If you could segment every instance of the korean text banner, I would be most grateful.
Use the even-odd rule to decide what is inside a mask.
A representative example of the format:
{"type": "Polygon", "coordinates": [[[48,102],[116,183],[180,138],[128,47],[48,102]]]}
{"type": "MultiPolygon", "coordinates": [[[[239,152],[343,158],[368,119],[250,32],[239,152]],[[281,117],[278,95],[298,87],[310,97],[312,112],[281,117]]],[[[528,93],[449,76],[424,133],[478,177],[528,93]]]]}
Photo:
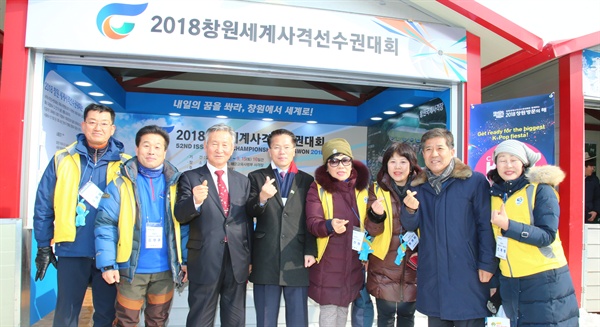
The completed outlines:
{"type": "Polygon", "coordinates": [[[307,68],[318,70],[435,79],[442,81],[466,81],[466,33],[464,29],[435,24],[321,10],[243,1],[221,1],[157,0],[113,2],[100,0],[86,1],[30,0],[28,4],[26,47],[90,54],[113,55],[194,60],[194,64],[218,63],[224,65],[231,63],[250,64],[254,67],[297,69],[307,68]]]}
{"type": "Polygon", "coordinates": [[[321,148],[323,143],[331,139],[339,137],[344,138],[349,142],[355,159],[366,162],[366,127],[348,127],[333,125],[255,121],[251,120],[205,118],[195,117],[179,117],[137,114],[129,114],[117,113],[115,125],[117,126],[115,137],[125,145],[125,152],[135,156],[135,136],[138,130],[147,125],[157,125],[169,133],[170,142],[167,151],[167,159],[181,171],[193,169],[205,164],[207,159],[204,149],[204,141],[206,137],[206,129],[218,123],[224,123],[232,127],[236,133],[236,140],[235,149],[228,163],[230,167],[245,175],[252,171],[266,167],[270,164],[271,160],[268,153],[267,137],[272,130],[283,128],[292,131],[296,136],[297,141],[295,159],[298,168],[312,175],[317,168],[323,164],[321,148]]]}
{"type": "Polygon", "coordinates": [[[498,144],[505,140],[515,139],[525,143],[533,150],[543,155],[536,165],[554,164],[554,129],[555,125],[554,116],[554,93],[548,94],[493,102],[475,105],[471,105],[471,119],[469,135],[468,162],[473,169],[484,174],[495,167],[493,160],[493,152],[498,144]]]}

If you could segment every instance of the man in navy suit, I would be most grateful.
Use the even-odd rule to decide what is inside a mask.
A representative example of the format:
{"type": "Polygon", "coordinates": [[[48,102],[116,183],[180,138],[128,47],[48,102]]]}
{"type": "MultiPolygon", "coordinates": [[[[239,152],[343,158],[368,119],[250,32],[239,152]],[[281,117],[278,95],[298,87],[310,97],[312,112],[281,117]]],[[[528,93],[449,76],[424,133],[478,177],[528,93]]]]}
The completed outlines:
{"type": "Polygon", "coordinates": [[[256,217],[256,229],[254,235],[252,250],[252,272],[249,280],[253,282],[254,300],[257,317],[257,326],[277,326],[281,294],[283,293],[285,301],[286,326],[308,326],[308,310],[307,306],[309,281],[308,268],[316,262],[317,249],[315,237],[307,231],[305,209],[306,197],[314,178],[297,168],[293,160],[296,149],[296,136],[290,131],[282,128],[271,132],[267,139],[269,147],[268,153],[272,161],[267,167],[251,172],[248,176],[251,182],[250,198],[247,205],[249,214],[256,217]]]}
{"type": "Polygon", "coordinates": [[[232,128],[224,124],[217,124],[207,130],[204,146],[208,162],[203,166],[183,173],[178,186],[178,198],[175,207],[175,217],[181,223],[189,223],[190,227],[188,245],[188,267],[189,289],[188,302],[190,310],[187,319],[187,326],[214,326],[217,301],[219,301],[221,326],[245,326],[246,286],[249,273],[252,220],[246,213],[245,207],[250,191],[250,183],[247,177],[227,167],[227,163],[233,152],[236,135],[232,128]]]}

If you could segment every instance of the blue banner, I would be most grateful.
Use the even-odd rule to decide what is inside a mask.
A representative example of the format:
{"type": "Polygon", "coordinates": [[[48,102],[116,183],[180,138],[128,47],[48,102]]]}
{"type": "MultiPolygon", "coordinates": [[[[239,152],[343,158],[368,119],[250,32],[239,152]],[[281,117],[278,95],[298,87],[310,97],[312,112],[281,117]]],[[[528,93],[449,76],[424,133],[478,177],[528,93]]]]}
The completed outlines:
{"type": "Polygon", "coordinates": [[[515,139],[525,143],[536,152],[542,153],[542,157],[536,165],[554,164],[554,132],[555,124],[554,115],[555,105],[554,93],[480,104],[471,106],[471,115],[468,152],[468,163],[474,170],[485,174],[496,166],[493,160],[493,152],[497,145],[505,140],[515,139]]]}
{"type": "Polygon", "coordinates": [[[357,127],[333,125],[261,121],[236,119],[220,119],[210,118],[140,114],[129,114],[117,113],[115,124],[117,128],[115,137],[125,145],[125,151],[131,155],[135,155],[135,135],[141,127],[154,124],[160,126],[169,134],[170,140],[167,153],[167,159],[180,170],[184,171],[196,168],[206,163],[206,154],[204,150],[205,132],[210,126],[219,123],[226,123],[236,131],[236,140],[235,149],[229,163],[230,167],[245,175],[254,170],[266,167],[271,161],[268,152],[267,137],[272,130],[283,128],[293,131],[297,140],[295,160],[298,168],[312,175],[316,169],[323,164],[321,149],[323,144],[328,140],[339,137],[346,139],[352,147],[354,159],[366,162],[366,127],[357,127]]]}

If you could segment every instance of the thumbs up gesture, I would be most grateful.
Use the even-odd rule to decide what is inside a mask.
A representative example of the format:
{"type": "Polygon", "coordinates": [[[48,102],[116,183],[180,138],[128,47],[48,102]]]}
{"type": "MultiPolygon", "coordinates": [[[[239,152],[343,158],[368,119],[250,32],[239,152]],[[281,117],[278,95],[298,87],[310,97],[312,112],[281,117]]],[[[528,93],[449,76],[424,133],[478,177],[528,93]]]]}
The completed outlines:
{"type": "Polygon", "coordinates": [[[277,189],[276,188],[273,184],[275,181],[275,179],[272,179],[268,176],[267,175],[265,182],[262,186],[260,196],[259,194],[260,199],[259,199],[261,203],[265,203],[266,201],[272,197],[277,193],[277,189]]]}
{"type": "Polygon", "coordinates": [[[378,199],[371,204],[371,208],[374,213],[378,215],[383,215],[385,209],[383,203],[384,198],[376,198],[378,199]]]}
{"type": "Polygon", "coordinates": [[[197,205],[201,205],[208,195],[208,189],[207,180],[205,180],[199,185],[195,186],[192,190],[193,195],[194,199],[194,203],[197,205]]]}
{"type": "Polygon", "coordinates": [[[497,226],[506,231],[508,229],[509,225],[509,219],[505,210],[505,206],[503,203],[500,208],[500,210],[493,210],[492,213],[491,222],[492,224],[497,226]]]}
{"type": "Polygon", "coordinates": [[[416,190],[415,192],[408,190],[407,189],[406,196],[403,201],[406,207],[409,212],[414,212],[418,209],[419,205],[419,201],[415,198],[416,193],[417,194],[416,190]]]}

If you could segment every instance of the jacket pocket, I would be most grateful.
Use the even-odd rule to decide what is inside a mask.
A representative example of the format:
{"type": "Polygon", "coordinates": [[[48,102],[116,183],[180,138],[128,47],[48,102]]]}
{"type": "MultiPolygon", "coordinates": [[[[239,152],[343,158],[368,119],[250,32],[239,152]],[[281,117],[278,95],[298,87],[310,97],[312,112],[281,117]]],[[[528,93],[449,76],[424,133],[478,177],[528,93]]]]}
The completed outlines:
{"type": "Polygon", "coordinates": [[[197,240],[189,239],[187,244],[187,248],[190,249],[201,249],[203,245],[203,241],[197,240]]]}

